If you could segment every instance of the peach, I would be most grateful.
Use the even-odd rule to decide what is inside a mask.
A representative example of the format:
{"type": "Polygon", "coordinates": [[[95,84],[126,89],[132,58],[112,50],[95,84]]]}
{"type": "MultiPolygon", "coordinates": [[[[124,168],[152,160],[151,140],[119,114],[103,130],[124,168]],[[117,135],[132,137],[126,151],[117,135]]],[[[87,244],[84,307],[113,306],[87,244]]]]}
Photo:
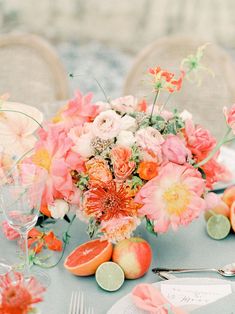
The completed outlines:
{"type": "Polygon", "coordinates": [[[204,215],[204,217],[206,221],[214,214],[220,214],[225,216],[229,218],[230,214],[230,210],[228,206],[221,198],[221,196],[216,194],[212,192],[209,192],[205,197],[206,204],[207,210],[204,215]]]}
{"type": "Polygon", "coordinates": [[[129,239],[125,239],[119,242],[114,246],[112,258],[113,262],[117,263],[123,270],[126,278],[129,279],[136,279],[142,277],[148,270],[150,266],[152,259],[152,251],[150,246],[148,242],[141,238],[137,237],[134,237],[129,239]]]}
{"type": "Polygon", "coordinates": [[[222,198],[222,199],[228,206],[230,208],[232,204],[235,200],[235,186],[230,186],[232,187],[229,187],[225,190],[223,195],[222,198]]]}
{"type": "Polygon", "coordinates": [[[232,229],[235,233],[235,202],[233,202],[231,206],[230,213],[230,220],[232,228],[232,229]]]}

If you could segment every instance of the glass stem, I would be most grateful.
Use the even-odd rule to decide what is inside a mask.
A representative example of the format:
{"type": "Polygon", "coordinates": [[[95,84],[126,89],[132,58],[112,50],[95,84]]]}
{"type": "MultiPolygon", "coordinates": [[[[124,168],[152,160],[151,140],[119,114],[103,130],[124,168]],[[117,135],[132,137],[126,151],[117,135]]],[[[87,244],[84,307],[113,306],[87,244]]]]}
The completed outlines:
{"type": "Polygon", "coordinates": [[[30,277],[30,265],[29,261],[28,244],[28,232],[23,232],[25,233],[21,233],[21,237],[24,253],[24,275],[26,278],[30,277]]]}

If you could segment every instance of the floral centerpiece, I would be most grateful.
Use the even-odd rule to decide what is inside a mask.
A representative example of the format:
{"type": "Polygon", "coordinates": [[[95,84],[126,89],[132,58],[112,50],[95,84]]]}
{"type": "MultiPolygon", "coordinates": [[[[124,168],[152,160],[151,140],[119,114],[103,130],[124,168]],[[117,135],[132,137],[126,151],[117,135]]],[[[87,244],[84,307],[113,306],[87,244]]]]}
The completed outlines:
{"type": "Polygon", "coordinates": [[[154,233],[164,233],[170,228],[175,230],[182,225],[187,225],[200,215],[206,208],[205,193],[217,182],[229,176],[228,171],[217,161],[220,146],[225,142],[230,140],[229,135],[234,127],[234,111],[226,111],[228,131],[225,137],[218,143],[208,130],[194,122],[189,112],[167,111],[164,104],[160,106],[159,99],[160,92],[172,95],[180,91],[184,80],[188,77],[198,80],[198,70],[204,69],[201,63],[204,47],[200,47],[195,55],[191,55],[183,60],[179,77],[159,67],[148,69],[148,78],[153,90],[153,103],[148,104],[145,100],[127,96],[112,100],[92,102],[92,94],[82,95],[79,91],[58,113],[52,120],[44,124],[38,131],[38,138],[32,154],[22,161],[37,164],[46,169],[49,175],[42,201],[40,224],[43,224],[47,217],[68,219],[68,211],[75,211],[78,218],[88,223],[89,236],[99,236],[113,242],[130,237],[141,222],[145,219],[147,229],[154,233]]]}

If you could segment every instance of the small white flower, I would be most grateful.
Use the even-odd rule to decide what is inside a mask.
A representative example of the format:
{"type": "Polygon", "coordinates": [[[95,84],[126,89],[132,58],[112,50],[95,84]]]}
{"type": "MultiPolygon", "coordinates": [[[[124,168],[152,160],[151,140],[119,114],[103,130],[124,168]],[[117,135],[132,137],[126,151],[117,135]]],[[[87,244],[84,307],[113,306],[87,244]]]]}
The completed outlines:
{"type": "Polygon", "coordinates": [[[67,202],[62,199],[56,199],[53,205],[48,205],[48,208],[50,212],[52,217],[56,219],[63,219],[63,217],[67,214],[69,210],[69,206],[67,202]]]}
{"type": "Polygon", "coordinates": [[[116,143],[117,145],[131,147],[135,142],[136,141],[134,136],[132,132],[130,131],[122,130],[117,137],[117,141],[116,143]]]}
{"type": "Polygon", "coordinates": [[[190,120],[188,119],[192,120],[192,115],[189,111],[185,110],[183,110],[180,115],[180,117],[181,117],[183,121],[190,120]]]}
{"type": "Polygon", "coordinates": [[[125,115],[125,116],[121,118],[121,124],[120,126],[121,130],[135,131],[137,127],[136,120],[132,117],[128,115],[125,115]]]}

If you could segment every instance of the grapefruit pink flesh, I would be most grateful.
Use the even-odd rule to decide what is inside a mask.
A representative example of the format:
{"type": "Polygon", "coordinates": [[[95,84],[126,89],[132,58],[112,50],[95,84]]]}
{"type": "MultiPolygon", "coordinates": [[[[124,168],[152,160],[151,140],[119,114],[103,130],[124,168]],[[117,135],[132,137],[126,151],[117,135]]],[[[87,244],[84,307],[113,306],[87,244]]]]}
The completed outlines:
{"type": "Polygon", "coordinates": [[[102,241],[97,239],[85,243],[77,247],[66,259],[64,263],[65,268],[72,273],[79,276],[87,276],[95,274],[96,270],[102,263],[110,260],[111,258],[113,249],[112,244],[107,241],[102,241]]]}

